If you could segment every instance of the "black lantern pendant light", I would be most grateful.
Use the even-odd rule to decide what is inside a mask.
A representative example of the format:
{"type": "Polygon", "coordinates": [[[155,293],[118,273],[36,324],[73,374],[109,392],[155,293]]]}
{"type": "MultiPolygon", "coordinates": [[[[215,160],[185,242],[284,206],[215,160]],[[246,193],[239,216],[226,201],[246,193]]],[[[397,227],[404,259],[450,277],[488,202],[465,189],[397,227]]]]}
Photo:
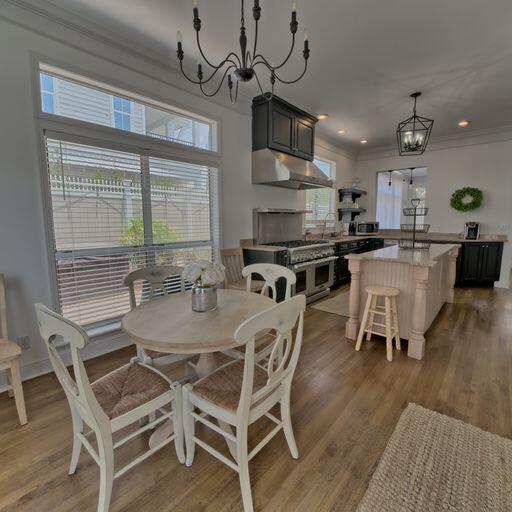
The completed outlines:
{"type": "Polygon", "coordinates": [[[430,136],[434,120],[423,117],[416,114],[416,109],[417,99],[421,94],[421,92],[416,92],[410,95],[414,100],[413,115],[407,119],[398,124],[397,132],[397,141],[400,156],[413,155],[419,155],[423,154],[427,146],[430,136]]]}
{"type": "Polygon", "coordinates": [[[241,22],[239,40],[240,50],[228,53],[226,57],[217,64],[213,64],[206,56],[200,44],[199,35],[202,23],[199,14],[197,0],[195,0],[193,10],[193,26],[196,33],[196,40],[200,55],[204,62],[211,70],[207,76],[204,75],[201,60],[197,64],[197,79],[190,78],[184,71],[183,66],[184,55],[181,31],[177,35],[177,55],[182,73],[188,81],[199,86],[202,93],[208,97],[216,95],[227,77],[227,84],[231,101],[235,103],[237,99],[239,82],[247,82],[255,78],[262,94],[269,99],[273,96],[275,80],[285,84],[292,84],[301,79],[307,71],[307,63],[310,53],[308,37],[305,32],[303,50],[304,68],[301,74],[294,80],[285,80],[279,77],[277,73],[289,60],[295,47],[295,42],[298,25],[296,10],[296,2],[293,2],[289,27],[292,36],[291,47],[284,60],[276,66],[271,65],[268,59],[258,52],[258,23],[261,16],[261,9],[259,0],[254,0],[252,11],[252,16],[254,20],[254,37],[252,52],[248,49],[248,39],[246,34],[244,0],[241,0],[241,22]],[[268,72],[272,93],[264,93],[256,70],[257,66],[262,66],[268,72]],[[218,85],[209,91],[204,88],[217,74],[220,78],[218,85]],[[236,80],[236,86],[233,94],[233,84],[232,73],[236,80]]]}

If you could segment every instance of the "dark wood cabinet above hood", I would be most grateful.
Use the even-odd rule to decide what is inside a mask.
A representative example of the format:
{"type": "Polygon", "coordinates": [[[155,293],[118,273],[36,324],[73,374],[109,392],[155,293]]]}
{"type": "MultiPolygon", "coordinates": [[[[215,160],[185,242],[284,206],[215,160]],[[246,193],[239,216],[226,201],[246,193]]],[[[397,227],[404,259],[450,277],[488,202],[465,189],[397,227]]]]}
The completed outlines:
{"type": "Polygon", "coordinates": [[[275,95],[269,102],[261,95],[254,98],[252,104],[252,150],[254,151],[267,148],[292,155],[300,158],[312,161],[314,157],[314,146],[316,117],[292,105],[275,95]]]}

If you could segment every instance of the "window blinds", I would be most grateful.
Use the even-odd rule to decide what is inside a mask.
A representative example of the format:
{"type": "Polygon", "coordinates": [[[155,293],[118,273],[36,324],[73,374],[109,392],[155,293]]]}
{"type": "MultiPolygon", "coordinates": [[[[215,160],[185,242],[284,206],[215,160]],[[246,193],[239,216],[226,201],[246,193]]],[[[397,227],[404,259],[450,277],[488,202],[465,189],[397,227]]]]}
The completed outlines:
{"type": "MultiPolygon", "coordinates": [[[[55,259],[60,306],[64,316],[83,326],[92,326],[116,320],[129,309],[128,291],[123,285],[123,278],[131,270],[153,264],[183,264],[191,260],[202,258],[210,260],[218,255],[217,170],[205,166],[108,149],[46,137],[48,176],[55,250],[55,259]]],[[[170,279],[167,284],[170,291],[179,289],[178,279],[170,279]]],[[[139,297],[144,293],[141,285],[136,291],[139,297]]]]}

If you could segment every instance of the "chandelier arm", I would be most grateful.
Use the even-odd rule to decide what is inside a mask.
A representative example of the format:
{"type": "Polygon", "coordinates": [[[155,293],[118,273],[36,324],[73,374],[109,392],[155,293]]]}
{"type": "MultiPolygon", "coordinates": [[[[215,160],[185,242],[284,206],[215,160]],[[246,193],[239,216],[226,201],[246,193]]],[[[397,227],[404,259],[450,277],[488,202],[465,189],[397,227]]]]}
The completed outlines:
{"type": "Polygon", "coordinates": [[[273,98],[274,94],[274,85],[272,82],[272,90],[270,93],[266,93],[264,92],[262,87],[258,76],[256,72],[254,72],[254,77],[255,75],[256,80],[262,96],[266,98],[267,100],[271,100],[273,98]]]}
{"type": "Polygon", "coordinates": [[[305,74],[307,70],[308,61],[306,60],[305,59],[305,64],[303,72],[297,78],[293,80],[289,81],[282,79],[276,74],[274,73],[275,76],[278,81],[284,84],[292,84],[298,82],[305,74]]]}
{"type": "Polygon", "coordinates": [[[236,85],[235,92],[235,96],[233,100],[232,93],[232,91],[231,88],[229,92],[230,96],[230,100],[232,104],[236,103],[238,96],[238,91],[239,83],[237,80],[236,85]]]}
{"type": "Polygon", "coordinates": [[[203,85],[206,83],[203,81],[199,83],[199,84],[201,92],[207,97],[211,97],[216,95],[219,91],[224,82],[226,76],[230,69],[237,67],[235,65],[231,65],[226,68],[223,75],[221,80],[219,83],[218,87],[211,93],[206,92],[203,88],[203,85]]]}
{"type": "Polygon", "coordinates": [[[295,43],[295,34],[292,34],[292,44],[288,53],[285,59],[277,66],[273,66],[269,63],[268,62],[264,56],[260,54],[255,54],[253,57],[253,65],[254,67],[255,63],[256,58],[260,58],[267,66],[269,70],[276,70],[282,68],[288,61],[289,60],[294,49],[295,43]]]}
{"type": "Polygon", "coordinates": [[[207,78],[205,80],[201,80],[199,83],[205,84],[211,81],[211,80],[224,65],[228,62],[230,63],[230,64],[227,69],[228,70],[232,68],[236,68],[237,64],[233,61],[230,59],[226,58],[221,64],[218,68],[215,68],[211,75],[207,78]]]}
{"type": "MultiPolygon", "coordinates": [[[[217,65],[212,64],[206,56],[201,46],[199,36],[199,31],[196,31],[196,39],[198,48],[201,56],[205,62],[207,64],[211,67],[215,69],[219,69],[228,61],[230,61],[230,57],[235,57],[238,62],[238,66],[241,67],[241,63],[238,55],[234,52],[230,52],[224,60],[217,65]]],[[[236,63],[232,61],[231,62],[236,65],[236,63]]]]}
{"type": "Polygon", "coordinates": [[[197,81],[189,77],[184,70],[183,65],[181,59],[180,61],[180,69],[184,77],[191,83],[198,85],[202,82],[201,81],[197,81]]]}

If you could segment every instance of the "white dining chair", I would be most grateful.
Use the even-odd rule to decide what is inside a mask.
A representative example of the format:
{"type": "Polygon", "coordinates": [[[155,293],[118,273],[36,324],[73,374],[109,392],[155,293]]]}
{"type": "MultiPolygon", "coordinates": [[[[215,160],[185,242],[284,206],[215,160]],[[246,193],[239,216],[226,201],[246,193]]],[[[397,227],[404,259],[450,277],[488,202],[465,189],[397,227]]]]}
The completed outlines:
{"type": "Polygon", "coordinates": [[[186,450],[186,465],[190,466],[193,462],[196,444],[204,449],[238,473],[241,487],[243,503],[245,512],[253,512],[253,506],[249,472],[249,462],[282,428],[293,459],[299,456],[292,428],[290,408],[290,398],[292,381],[301,349],[303,330],[303,319],[306,303],[305,295],[297,295],[253,316],[238,327],[234,337],[238,344],[245,347],[245,359],[228,363],[194,384],[186,384],[183,388],[184,426],[186,450]],[[196,420],[223,436],[236,447],[236,460],[232,460],[197,437],[194,430],[196,420]],[[255,363],[255,340],[260,331],[272,329],[276,335],[267,369],[255,363]],[[275,427],[249,452],[248,447],[248,427],[263,416],[275,423],[275,427]],[[204,418],[205,414],[236,428],[236,435],[204,418]],[[280,420],[269,412],[276,404],[280,405],[280,420]],[[295,338],[292,331],[296,327],[295,338]],[[277,356],[281,350],[282,358],[277,356]]]}
{"type": "Polygon", "coordinates": [[[15,403],[19,419],[21,425],[27,424],[27,415],[21,377],[20,368],[21,348],[16,342],[9,340],[9,336],[7,320],[7,309],[5,280],[4,275],[0,272],[0,367],[0,371],[5,370],[7,379],[7,389],[10,397],[14,396],[15,403]]]}
{"type": "Polygon", "coordinates": [[[40,333],[48,351],[50,361],[67,398],[71,412],[73,427],[73,446],[69,474],[75,474],[81,449],[83,445],[100,468],[98,512],[108,512],[114,478],[119,477],[173,440],[179,461],[184,462],[181,385],[172,382],[164,375],[152,367],[141,363],[136,357],[129,363],[90,383],[79,351],[89,343],[89,338],[84,330],[41,304],[35,305],[40,333]],[[114,451],[140,434],[171,418],[175,433],[118,470],[114,471],[114,451]],[[71,354],[74,377],[68,371],[55,345],[55,339],[62,339],[69,344],[71,354]],[[156,412],[161,413],[154,421],[113,441],[113,434],[156,412]],[[94,432],[98,449],[95,450],[89,439],[94,432]],[[90,429],[86,433],[85,426],[90,429]]]}
{"type": "MultiPolygon", "coordinates": [[[[182,276],[184,268],[179,266],[171,265],[154,265],[135,270],[126,275],[124,279],[124,285],[129,288],[131,310],[137,306],[137,300],[135,288],[135,283],[140,280],[147,284],[142,287],[139,304],[144,300],[148,301],[161,296],[166,295],[170,292],[169,285],[165,282],[174,277],[179,279],[179,291],[183,292],[186,290],[185,286],[185,282],[182,276]]],[[[145,363],[154,366],[162,366],[193,358],[195,355],[170,354],[162,353],[157,351],[145,349],[137,344],[137,356],[145,363]]],[[[172,314],[172,310],[168,313],[172,314]]]]}
{"type": "MultiPolygon", "coordinates": [[[[285,293],[284,300],[291,298],[293,286],[296,282],[296,276],[294,272],[284,266],[268,263],[250,264],[242,269],[242,274],[246,282],[246,291],[254,291],[254,282],[264,283],[258,292],[277,301],[277,284],[283,278],[285,287],[285,293]],[[253,280],[254,274],[264,278],[258,281],[253,280]]],[[[274,337],[271,333],[262,332],[256,340],[255,345],[255,361],[261,364],[267,365],[274,337]]],[[[244,357],[242,351],[238,350],[231,350],[223,352],[228,356],[240,359],[244,357]]]]}
{"type": "Polygon", "coordinates": [[[270,297],[275,301],[277,301],[277,284],[280,279],[285,279],[285,300],[290,298],[292,294],[292,288],[295,283],[296,285],[296,277],[295,273],[286,267],[280,265],[268,263],[259,263],[249,265],[243,268],[242,273],[243,276],[246,280],[246,291],[252,291],[253,281],[253,275],[260,275],[263,279],[263,286],[259,293],[270,297]]]}

